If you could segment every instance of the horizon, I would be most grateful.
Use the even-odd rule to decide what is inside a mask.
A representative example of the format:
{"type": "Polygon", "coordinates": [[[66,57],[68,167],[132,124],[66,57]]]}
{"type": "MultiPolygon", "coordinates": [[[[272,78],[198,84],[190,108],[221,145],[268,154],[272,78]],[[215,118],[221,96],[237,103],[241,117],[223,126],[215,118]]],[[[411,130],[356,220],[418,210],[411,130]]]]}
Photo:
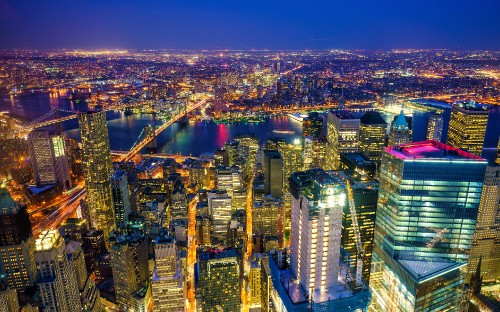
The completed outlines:
{"type": "Polygon", "coordinates": [[[361,0],[354,3],[340,3],[319,0],[305,3],[297,0],[267,2],[262,0],[233,2],[228,0],[209,2],[197,0],[187,2],[176,0],[169,1],[149,0],[138,2],[132,0],[76,1],[53,0],[49,3],[29,0],[0,0],[0,31],[3,35],[0,49],[46,50],[51,49],[129,49],[160,50],[164,49],[187,50],[281,50],[290,51],[338,49],[347,50],[436,49],[465,50],[500,50],[500,22],[496,15],[500,8],[500,2],[491,0],[474,3],[464,0],[455,1],[445,0],[435,2],[425,1],[415,2],[385,1],[377,3],[366,0],[361,0]]]}

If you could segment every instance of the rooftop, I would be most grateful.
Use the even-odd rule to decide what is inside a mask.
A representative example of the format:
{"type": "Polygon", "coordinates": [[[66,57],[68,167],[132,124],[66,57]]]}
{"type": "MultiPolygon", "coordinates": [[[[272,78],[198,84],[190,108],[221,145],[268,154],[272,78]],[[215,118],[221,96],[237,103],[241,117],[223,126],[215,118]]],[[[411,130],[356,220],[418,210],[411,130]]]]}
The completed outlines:
{"type": "Polygon", "coordinates": [[[329,112],[337,117],[337,118],[342,119],[357,119],[351,112],[343,110],[332,110],[329,112]]]}
{"type": "Polygon", "coordinates": [[[17,203],[15,202],[6,188],[2,187],[1,189],[0,187],[0,214],[15,214],[17,211],[19,207],[17,203]]]}
{"type": "Polygon", "coordinates": [[[373,111],[369,111],[365,113],[360,119],[361,124],[366,125],[387,125],[387,124],[380,114],[380,113],[373,111]]]}
{"type": "Polygon", "coordinates": [[[423,260],[397,260],[400,266],[406,271],[413,277],[415,281],[419,282],[423,282],[439,274],[445,273],[458,268],[464,265],[464,263],[448,262],[431,261],[423,260]]]}
{"type": "Polygon", "coordinates": [[[403,160],[410,159],[432,159],[453,160],[451,159],[460,160],[484,160],[484,159],[476,155],[436,141],[429,140],[425,141],[417,142],[399,146],[393,146],[387,147],[385,151],[403,160]]]}
{"type": "Polygon", "coordinates": [[[458,101],[452,104],[452,108],[465,110],[471,112],[481,112],[488,113],[489,111],[489,106],[485,105],[479,104],[477,102],[470,100],[466,100],[468,101],[458,101]]]}

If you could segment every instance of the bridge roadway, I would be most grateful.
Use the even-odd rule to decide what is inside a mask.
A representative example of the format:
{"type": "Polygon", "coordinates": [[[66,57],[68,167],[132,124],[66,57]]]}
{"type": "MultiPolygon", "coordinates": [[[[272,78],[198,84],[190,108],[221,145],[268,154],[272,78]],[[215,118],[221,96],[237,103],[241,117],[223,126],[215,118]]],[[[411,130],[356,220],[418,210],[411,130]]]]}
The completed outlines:
{"type": "Polygon", "coordinates": [[[119,161],[123,162],[127,162],[131,160],[134,156],[157,136],[167,128],[174,123],[192,111],[207,103],[208,99],[203,99],[193,104],[189,104],[184,111],[174,116],[169,120],[160,126],[155,129],[154,135],[146,137],[132,148],[129,152],[119,158],[119,161]]]}

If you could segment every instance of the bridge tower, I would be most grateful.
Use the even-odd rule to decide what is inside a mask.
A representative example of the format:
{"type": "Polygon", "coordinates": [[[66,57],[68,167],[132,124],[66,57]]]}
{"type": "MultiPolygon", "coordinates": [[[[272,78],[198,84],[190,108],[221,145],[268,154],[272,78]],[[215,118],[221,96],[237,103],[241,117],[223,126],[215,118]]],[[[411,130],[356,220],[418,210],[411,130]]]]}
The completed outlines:
{"type": "Polygon", "coordinates": [[[147,152],[151,154],[156,153],[158,148],[157,144],[157,140],[155,134],[155,130],[154,126],[150,125],[149,125],[144,128],[145,133],[145,137],[152,137],[153,139],[145,146],[147,150],[147,152]]]}

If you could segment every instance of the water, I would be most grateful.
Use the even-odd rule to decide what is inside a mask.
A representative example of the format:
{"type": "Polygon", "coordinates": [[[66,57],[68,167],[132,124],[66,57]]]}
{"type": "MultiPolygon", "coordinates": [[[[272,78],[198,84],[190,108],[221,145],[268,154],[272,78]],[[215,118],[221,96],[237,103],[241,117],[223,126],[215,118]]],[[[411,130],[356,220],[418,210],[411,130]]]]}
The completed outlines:
{"type": "MultiPolygon", "coordinates": [[[[174,124],[159,135],[157,139],[159,151],[166,153],[176,153],[197,156],[205,152],[212,152],[219,148],[227,141],[242,133],[253,133],[259,136],[262,143],[271,137],[283,137],[289,142],[301,137],[302,129],[301,123],[286,117],[271,117],[260,123],[245,123],[219,124],[202,122],[185,124],[174,124]],[[293,134],[276,134],[271,131],[276,129],[288,129],[296,132],[293,134]]],[[[40,93],[24,95],[13,98],[8,96],[0,98],[0,110],[12,112],[30,119],[34,119],[46,113],[52,109],[57,108],[76,111],[89,109],[85,102],[73,102],[65,98],[50,98],[48,94],[40,93]]],[[[157,125],[162,122],[147,114],[127,116],[121,112],[107,112],[111,150],[128,150],[135,142],[144,127],[150,124],[157,125]]],[[[485,148],[483,156],[490,159],[494,156],[500,133],[500,106],[496,106],[491,111],[484,144],[485,148]]],[[[429,112],[416,112],[413,116],[413,141],[424,140],[429,112]]],[[[79,139],[78,124],[76,120],[71,120],[62,125],[67,137],[79,139]]],[[[443,111],[445,122],[442,141],[445,142],[450,114],[450,110],[448,109],[443,111]]],[[[383,114],[384,118],[389,124],[392,120],[393,116],[389,114],[383,114]]]]}

